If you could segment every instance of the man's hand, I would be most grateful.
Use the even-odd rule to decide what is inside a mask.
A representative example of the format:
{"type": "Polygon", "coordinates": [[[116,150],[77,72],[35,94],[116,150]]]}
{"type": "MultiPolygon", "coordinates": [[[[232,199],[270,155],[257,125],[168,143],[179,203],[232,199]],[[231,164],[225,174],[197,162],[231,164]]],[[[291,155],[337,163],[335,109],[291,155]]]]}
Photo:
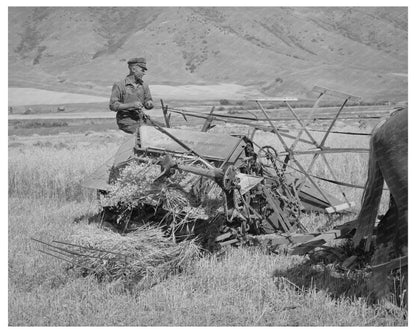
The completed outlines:
{"type": "Polygon", "coordinates": [[[148,110],[152,109],[153,108],[153,104],[151,100],[147,101],[146,101],[144,105],[144,107],[148,110]]]}
{"type": "Polygon", "coordinates": [[[137,101],[136,102],[126,103],[125,104],[121,103],[115,104],[116,110],[119,111],[141,111],[143,108],[143,106],[141,102],[137,101]]]}
{"type": "Polygon", "coordinates": [[[130,103],[130,108],[133,109],[138,110],[140,111],[143,107],[142,103],[138,101],[130,103]]]}

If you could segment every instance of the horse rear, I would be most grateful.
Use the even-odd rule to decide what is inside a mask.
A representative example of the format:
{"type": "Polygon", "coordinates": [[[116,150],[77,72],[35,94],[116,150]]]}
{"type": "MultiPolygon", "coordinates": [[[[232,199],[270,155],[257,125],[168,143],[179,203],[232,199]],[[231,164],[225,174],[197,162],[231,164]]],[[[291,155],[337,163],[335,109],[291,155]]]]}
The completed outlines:
{"type": "MultiPolygon", "coordinates": [[[[371,242],[383,188],[385,181],[390,192],[390,203],[388,211],[381,220],[377,227],[376,238],[376,248],[372,261],[373,265],[380,264],[402,255],[407,255],[408,232],[408,113],[407,108],[393,114],[384,124],[375,129],[370,140],[370,148],[367,181],[363,195],[361,211],[357,219],[357,229],[353,240],[356,247],[363,238],[367,237],[366,249],[368,250],[371,242]]],[[[372,282],[378,296],[385,294],[387,286],[387,274],[374,275],[372,282]]]]}
{"type": "Polygon", "coordinates": [[[393,115],[381,126],[375,129],[370,140],[370,148],[368,168],[368,177],[363,195],[362,206],[360,213],[357,219],[357,230],[354,238],[354,242],[357,246],[362,238],[367,237],[370,241],[377,215],[384,182],[385,181],[391,193],[390,208],[380,223],[377,229],[377,244],[384,243],[393,242],[400,247],[407,246],[407,222],[408,200],[408,112],[407,108],[397,112],[393,115]]]}

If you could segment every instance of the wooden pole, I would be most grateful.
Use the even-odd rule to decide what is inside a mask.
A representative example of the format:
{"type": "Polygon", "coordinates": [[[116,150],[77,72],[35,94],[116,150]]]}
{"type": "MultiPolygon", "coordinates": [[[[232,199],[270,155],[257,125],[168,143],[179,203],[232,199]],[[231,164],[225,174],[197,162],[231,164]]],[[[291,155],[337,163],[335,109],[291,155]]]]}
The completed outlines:
{"type": "Polygon", "coordinates": [[[168,105],[165,106],[163,101],[164,100],[160,99],[162,108],[162,110],[165,122],[167,128],[170,128],[170,114],[169,117],[167,113],[168,111],[168,105]]]}
{"type": "Polygon", "coordinates": [[[213,121],[214,117],[212,115],[214,111],[215,107],[216,106],[213,106],[208,116],[205,121],[201,130],[202,132],[206,132],[210,129],[212,121],[213,121]]]}

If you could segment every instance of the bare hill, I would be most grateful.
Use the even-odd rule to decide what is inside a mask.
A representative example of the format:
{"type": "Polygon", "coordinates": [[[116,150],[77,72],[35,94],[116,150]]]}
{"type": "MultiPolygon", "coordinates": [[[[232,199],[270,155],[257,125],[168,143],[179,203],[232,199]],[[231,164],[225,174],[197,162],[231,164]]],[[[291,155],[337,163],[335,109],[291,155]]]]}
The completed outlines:
{"type": "Polygon", "coordinates": [[[302,97],[316,84],[361,96],[366,100],[399,100],[407,98],[408,8],[355,7],[351,8],[332,7],[252,7],[196,8],[189,7],[81,8],[49,7],[35,8],[9,7],[9,86],[38,88],[103,96],[107,96],[112,82],[126,75],[126,58],[144,55],[148,60],[149,72],[146,80],[153,85],[190,85],[237,84],[254,88],[268,95],[294,95],[302,97]]]}

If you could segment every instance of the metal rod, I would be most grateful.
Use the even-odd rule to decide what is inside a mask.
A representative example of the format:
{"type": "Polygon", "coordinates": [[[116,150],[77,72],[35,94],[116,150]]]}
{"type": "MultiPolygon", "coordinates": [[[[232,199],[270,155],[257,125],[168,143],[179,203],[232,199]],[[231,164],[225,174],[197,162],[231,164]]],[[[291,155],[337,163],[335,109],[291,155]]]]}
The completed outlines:
{"type": "MultiPolygon", "coordinates": [[[[291,107],[288,102],[285,102],[292,114],[300,124],[301,126],[302,127],[293,143],[292,144],[290,148],[292,152],[295,148],[301,137],[304,131],[308,131],[306,129],[306,125],[304,125],[302,121],[299,118],[296,113],[291,107]]],[[[286,156],[285,161],[283,165],[283,169],[286,170],[286,168],[290,159],[290,155],[286,156]]],[[[315,147],[318,147],[317,143],[310,133],[308,132],[309,137],[311,138],[312,142],[315,147]]],[[[310,120],[311,120],[313,115],[314,109],[311,109],[311,112],[309,113],[308,120],[308,125],[310,120]]]]}
{"type": "MultiPolygon", "coordinates": [[[[305,176],[312,184],[318,191],[334,210],[335,211],[336,211],[328,197],[325,194],[321,189],[314,181],[310,176],[309,173],[311,171],[305,171],[301,164],[293,157],[293,160],[294,162],[302,172],[305,176]]],[[[300,191],[303,186],[305,182],[305,180],[303,180],[303,181],[299,187],[298,186],[298,191],[300,191]]],[[[313,157],[317,156],[319,155],[316,155],[313,157]]]]}
{"type": "Polygon", "coordinates": [[[392,270],[394,269],[403,267],[408,266],[408,256],[401,256],[403,257],[396,258],[388,262],[377,265],[371,267],[371,269],[373,272],[381,269],[388,270],[392,270]]]}
{"type": "MultiPolygon", "coordinates": [[[[254,117],[253,118],[249,117],[239,116],[223,114],[216,113],[210,112],[209,115],[210,115],[222,118],[240,119],[243,120],[258,121],[258,118],[254,117]]],[[[245,112],[251,113],[248,110],[245,112]]]]}
{"type": "Polygon", "coordinates": [[[274,98],[253,99],[249,99],[248,101],[252,101],[259,102],[257,101],[266,102],[277,102],[294,101],[298,101],[298,98],[294,97],[276,97],[274,98]]]}
{"type": "Polygon", "coordinates": [[[258,129],[254,128],[250,136],[250,142],[251,140],[254,144],[253,140],[254,140],[255,133],[257,130],[258,129]]]}
{"type": "Polygon", "coordinates": [[[279,133],[277,129],[272,122],[269,117],[260,103],[256,99],[256,102],[260,108],[267,120],[271,126],[273,130],[273,131],[277,136],[279,140],[287,152],[288,150],[289,152],[289,147],[288,147],[283,139],[279,133]]]}
{"type": "Polygon", "coordinates": [[[325,133],[324,137],[319,145],[321,147],[323,146],[328,136],[331,131],[331,130],[338,118],[338,117],[342,111],[347,102],[348,102],[349,98],[346,98],[344,102],[341,107],[338,111],[330,125],[327,130],[326,135],[325,133]]]}
{"type": "MultiPolygon", "coordinates": [[[[375,115],[363,115],[360,113],[354,116],[355,112],[351,111],[349,116],[340,117],[337,119],[347,120],[374,119],[378,119],[383,117],[391,112],[392,111],[388,110],[384,111],[375,111],[371,113],[378,113],[375,115]]],[[[263,119],[252,118],[241,116],[228,115],[224,115],[217,113],[213,113],[212,116],[215,116],[214,120],[221,120],[217,118],[223,118],[239,120],[246,120],[260,122],[267,121],[263,119]]],[[[170,108],[170,112],[194,117],[206,119],[209,114],[203,113],[197,113],[190,111],[181,110],[170,108]]],[[[318,120],[332,120],[333,117],[326,116],[326,112],[321,112],[320,114],[312,118],[318,120]]],[[[293,120],[293,117],[280,117],[274,118],[270,117],[270,120],[275,121],[289,121],[293,120]]],[[[307,120],[310,118],[302,117],[298,117],[302,120],[307,120]]],[[[249,109],[244,111],[250,113],[249,109]]],[[[312,108],[309,108],[313,111],[316,111],[312,108]]],[[[303,112],[308,110],[302,109],[303,112]]]]}
{"type": "MultiPolygon", "coordinates": [[[[311,177],[322,180],[322,181],[329,182],[336,184],[338,184],[342,186],[354,188],[363,189],[365,188],[365,186],[347,183],[330,179],[325,178],[314,175],[310,175],[311,177]]],[[[292,166],[287,166],[292,170],[303,174],[304,173],[300,170],[292,166]]],[[[271,176],[262,176],[265,178],[270,180],[274,180],[275,178],[271,176]]],[[[387,188],[383,188],[383,191],[387,191],[390,190],[386,187],[387,188]]],[[[277,161],[283,164],[284,163],[278,160],[277,161]]],[[[269,168],[271,167],[267,167],[265,168],[269,168]]]]}
{"type": "MultiPolygon", "coordinates": [[[[333,131],[330,133],[334,134],[338,134],[353,135],[366,136],[370,136],[373,134],[369,133],[352,132],[338,131],[333,131]]],[[[311,132],[317,132],[326,133],[326,131],[324,130],[309,129],[311,128],[307,129],[311,132]]],[[[337,118],[340,119],[342,118],[337,118]]]]}
{"type": "Polygon", "coordinates": [[[285,102],[288,107],[288,108],[296,120],[300,125],[302,129],[301,128],[301,133],[305,132],[309,137],[314,144],[317,145],[319,144],[315,141],[315,140],[313,136],[311,135],[306,127],[306,126],[302,121],[297,115],[295,111],[292,108],[289,103],[285,102]]]}
{"type": "MultiPolygon", "coordinates": [[[[256,125],[251,122],[247,122],[237,119],[232,120],[234,121],[228,121],[224,119],[222,119],[223,117],[216,116],[212,115],[212,119],[215,120],[224,122],[228,123],[227,122],[244,125],[253,127],[257,127],[261,129],[263,125],[256,125]]],[[[207,119],[211,115],[204,114],[200,114],[189,112],[179,111],[175,111],[171,110],[171,112],[189,116],[203,119],[207,119]]],[[[289,132],[289,130],[280,128],[277,130],[284,132],[289,132]]],[[[250,119],[248,120],[255,121],[265,121],[267,120],[257,119],[250,119]]],[[[264,126],[263,126],[267,131],[268,127],[264,126]]]]}
{"type": "MultiPolygon", "coordinates": [[[[332,121],[318,147],[321,148],[322,148],[331,130],[338,118],[344,107],[348,101],[349,97],[347,97],[343,103],[332,121]]],[[[312,168],[316,161],[319,154],[315,154],[307,170],[308,174],[312,169],[312,168]]],[[[305,178],[301,183],[300,189],[304,184],[305,182],[305,178]]]]}
{"type": "Polygon", "coordinates": [[[301,129],[298,133],[298,134],[295,139],[291,146],[290,147],[291,150],[293,150],[297,144],[300,138],[303,133],[303,129],[301,129]]]}
{"type": "Polygon", "coordinates": [[[301,180],[299,189],[301,189],[303,186],[306,180],[306,175],[310,173],[313,165],[319,156],[319,154],[317,153],[315,153],[310,164],[307,169],[305,174],[303,175],[305,175],[304,179],[301,180]]]}
{"type": "Polygon", "coordinates": [[[160,99],[161,104],[162,108],[162,110],[165,122],[167,127],[170,128],[170,124],[169,119],[167,115],[168,107],[168,105],[165,106],[162,99],[160,99]]]}
{"type": "Polygon", "coordinates": [[[56,258],[60,260],[66,261],[73,264],[75,263],[71,260],[69,260],[63,257],[58,256],[48,252],[41,249],[38,249],[36,250],[40,252],[56,258]]]}
{"type": "MultiPolygon", "coordinates": [[[[266,118],[271,126],[272,126],[274,132],[277,136],[284,148],[287,153],[288,151],[288,154],[285,159],[283,166],[283,171],[285,171],[289,161],[290,161],[291,156],[290,154],[291,150],[290,149],[286,144],[286,143],[278,132],[276,128],[265,111],[260,103],[261,102],[256,101],[256,102],[260,108],[266,118]]],[[[298,140],[300,139],[299,137],[298,140]]]]}
{"type": "MultiPolygon", "coordinates": [[[[239,124],[251,127],[253,127],[258,130],[262,130],[267,132],[273,132],[273,128],[271,127],[258,124],[250,123],[245,122],[236,120],[231,122],[217,117],[213,117],[213,120],[222,121],[226,123],[230,123],[239,124]]],[[[296,137],[287,133],[290,131],[287,129],[278,128],[278,132],[279,131],[281,136],[293,139],[297,138],[296,137]]],[[[185,113],[181,111],[170,111],[175,113],[184,114],[194,117],[204,119],[208,118],[207,117],[206,115],[185,113]]],[[[313,143],[307,140],[301,139],[299,139],[299,142],[306,143],[312,145],[313,145],[313,143]]],[[[263,121],[267,121],[265,120],[260,120],[263,121]]]]}
{"type": "MultiPolygon", "coordinates": [[[[70,246],[82,248],[87,250],[101,252],[123,256],[133,258],[132,256],[127,255],[111,251],[95,248],[88,247],[70,243],[59,241],[54,240],[53,242],[55,243],[62,244],[70,246]]],[[[40,242],[42,242],[38,240],[31,238],[36,241],[40,242]]],[[[44,244],[49,245],[48,243],[44,243],[44,244]]]]}
{"type": "Polygon", "coordinates": [[[184,143],[173,135],[158,125],[152,120],[148,116],[147,120],[158,130],[164,134],[168,136],[180,145],[191,153],[195,155],[201,159],[201,163],[202,162],[207,166],[211,168],[212,168],[212,165],[211,165],[198,153],[184,143]]]}
{"type": "Polygon", "coordinates": [[[312,93],[313,92],[324,94],[328,94],[327,95],[339,98],[345,98],[350,99],[354,101],[359,101],[362,99],[359,97],[344,93],[334,90],[322,87],[316,86],[315,85],[312,89],[312,93]]]}
{"type": "Polygon", "coordinates": [[[201,130],[203,132],[207,132],[210,127],[211,123],[212,123],[213,119],[212,115],[215,109],[215,106],[213,106],[208,116],[205,121],[201,130]]]}
{"type": "Polygon", "coordinates": [[[211,178],[216,178],[222,173],[222,169],[217,168],[205,169],[184,165],[177,164],[173,166],[180,170],[190,172],[194,174],[211,178]]]}
{"type": "MultiPolygon", "coordinates": [[[[48,248],[48,251],[51,251],[59,254],[70,258],[73,259],[74,259],[74,255],[73,254],[69,254],[67,251],[54,249],[55,248],[48,248]]],[[[40,249],[39,250],[40,252],[40,249]]]]}
{"type": "MultiPolygon", "coordinates": [[[[280,133],[281,136],[284,137],[293,139],[297,139],[296,138],[295,136],[284,133],[280,133]]],[[[313,143],[307,140],[303,139],[299,139],[298,141],[304,143],[311,144],[309,145],[314,145],[313,143]]],[[[256,126],[255,127],[259,129],[264,130],[263,128],[256,126]]],[[[271,130],[267,128],[268,132],[269,131],[271,130]]],[[[280,128],[279,131],[280,132],[281,132],[280,128]]]]}
{"type": "MultiPolygon", "coordinates": [[[[292,151],[291,154],[296,155],[320,154],[325,154],[330,153],[328,154],[345,153],[351,152],[358,153],[365,153],[369,152],[369,148],[323,148],[321,149],[317,148],[313,148],[309,150],[297,151],[292,151]]],[[[278,156],[285,156],[289,154],[288,152],[280,152],[279,151],[278,156]]]]}
{"type": "Polygon", "coordinates": [[[315,102],[313,106],[313,108],[317,108],[319,105],[320,100],[321,100],[324,95],[324,92],[321,92],[315,102]]]}
{"type": "MultiPolygon", "coordinates": [[[[324,161],[324,162],[327,166],[328,170],[329,170],[331,175],[334,180],[337,180],[334,172],[333,171],[324,154],[321,155],[324,161]]],[[[348,207],[352,207],[352,206],[345,193],[339,184],[336,184],[339,190],[343,196],[345,200],[345,202],[350,206],[348,207]]]]}
{"type": "Polygon", "coordinates": [[[286,222],[283,217],[282,212],[280,208],[274,201],[274,199],[269,189],[264,186],[262,187],[263,191],[266,196],[267,201],[272,207],[277,217],[279,223],[286,233],[290,231],[290,225],[286,224],[286,222]]]}
{"type": "Polygon", "coordinates": [[[46,251],[44,251],[40,249],[38,249],[38,251],[47,255],[57,258],[57,259],[65,261],[70,263],[74,265],[85,269],[94,272],[96,272],[96,270],[90,267],[87,267],[83,265],[78,264],[77,262],[72,260],[68,260],[68,259],[57,256],[46,251]]]}
{"type": "Polygon", "coordinates": [[[104,258],[100,256],[96,256],[87,254],[82,254],[78,252],[77,252],[67,249],[56,246],[55,246],[51,244],[43,243],[47,246],[53,249],[53,248],[56,249],[60,250],[60,251],[68,253],[74,256],[90,257],[91,258],[98,259],[102,259],[104,258]]]}

